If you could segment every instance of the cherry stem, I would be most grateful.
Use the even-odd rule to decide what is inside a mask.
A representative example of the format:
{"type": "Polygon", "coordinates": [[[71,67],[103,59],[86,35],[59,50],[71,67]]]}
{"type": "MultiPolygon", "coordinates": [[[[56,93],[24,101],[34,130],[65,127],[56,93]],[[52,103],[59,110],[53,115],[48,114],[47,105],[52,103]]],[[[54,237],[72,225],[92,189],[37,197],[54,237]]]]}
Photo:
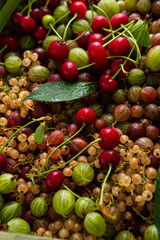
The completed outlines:
{"type": "Polygon", "coordinates": [[[0,62],[1,65],[6,65],[4,63],[0,62]]]}
{"type": "Polygon", "coordinates": [[[60,39],[62,39],[62,38],[59,34],[55,29],[56,28],[54,28],[52,23],[49,24],[51,28],[60,39]]]}
{"type": "Polygon", "coordinates": [[[106,183],[112,169],[112,163],[109,163],[109,168],[107,173],[103,182],[101,191],[99,204],[102,205],[103,203],[103,196],[105,184],[106,183]]]}
{"type": "Polygon", "coordinates": [[[82,67],[76,69],[81,70],[87,68],[95,64],[96,63],[92,63],[87,65],[86,65],[82,67]]]}
{"type": "Polygon", "coordinates": [[[5,46],[0,50],[0,54],[1,53],[8,47],[8,44],[3,45],[5,46]]]}
{"type": "Polygon", "coordinates": [[[101,140],[103,139],[99,138],[95,140],[89,144],[84,148],[76,155],[72,158],[63,164],[53,169],[51,169],[45,172],[41,173],[41,175],[43,175],[49,173],[62,167],[66,165],[75,159],[82,153],[85,151],[83,150],[85,150],[90,146],[95,143],[98,142],[103,141],[101,140]]]}
{"type": "Polygon", "coordinates": [[[93,3],[93,7],[97,9],[102,12],[107,19],[109,23],[110,28],[112,37],[114,38],[114,32],[109,18],[105,11],[100,8],[94,4],[93,3]]]}
{"type": "Polygon", "coordinates": [[[93,12],[93,7],[92,6],[90,7],[92,14],[92,18],[88,28],[80,35],[78,37],[71,41],[66,44],[67,46],[75,42],[79,39],[90,29],[93,22],[94,15],[93,12]]]}
{"type": "MultiPolygon", "coordinates": [[[[29,6],[29,4],[25,6],[21,12],[22,15],[29,6]]],[[[38,0],[33,0],[32,3],[32,4],[37,1],[38,0]]]]}
{"type": "Polygon", "coordinates": [[[86,125],[84,122],[81,127],[76,133],[66,140],[57,146],[49,155],[43,165],[40,171],[40,175],[41,175],[43,170],[47,163],[50,157],[58,148],[67,143],[73,138],[81,132],[86,125]]]}
{"type": "Polygon", "coordinates": [[[63,35],[63,39],[65,40],[66,36],[69,26],[70,25],[73,20],[74,22],[74,20],[77,16],[78,14],[76,12],[75,14],[70,20],[67,24],[63,35]]]}
{"type": "Polygon", "coordinates": [[[32,1],[30,0],[29,1],[28,13],[27,16],[30,17],[30,14],[32,5],[32,1]]]}
{"type": "MultiPolygon", "coordinates": [[[[62,182],[62,186],[66,189],[72,194],[79,199],[84,199],[84,197],[82,197],[73,192],[73,191],[64,184],[62,182]]],[[[87,199],[84,200],[90,203],[90,204],[94,204],[96,206],[100,205],[99,204],[94,202],[87,199]]]]}
{"type": "Polygon", "coordinates": [[[45,117],[40,117],[42,118],[34,119],[30,122],[26,124],[21,127],[15,132],[10,136],[12,137],[9,137],[9,138],[4,144],[0,150],[0,154],[1,153],[10,140],[19,132],[24,128],[33,123],[39,121],[45,120],[45,117]]]}
{"type": "Polygon", "coordinates": [[[110,56],[108,57],[107,58],[107,59],[118,58],[123,58],[128,60],[134,63],[135,65],[136,61],[126,56],[110,56]]]}
{"type": "Polygon", "coordinates": [[[45,3],[44,9],[47,9],[48,7],[49,1],[51,0],[47,0],[46,5],[45,3]]]}
{"type": "Polygon", "coordinates": [[[54,26],[56,24],[68,15],[70,14],[70,11],[69,11],[61,17],[57,19],[54,23],[54,26]]]}

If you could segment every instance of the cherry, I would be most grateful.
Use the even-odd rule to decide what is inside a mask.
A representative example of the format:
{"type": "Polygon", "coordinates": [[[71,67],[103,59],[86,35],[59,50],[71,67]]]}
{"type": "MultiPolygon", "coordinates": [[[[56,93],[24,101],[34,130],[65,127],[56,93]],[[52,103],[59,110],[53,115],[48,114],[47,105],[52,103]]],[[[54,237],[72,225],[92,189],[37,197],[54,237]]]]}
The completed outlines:
{"type": "MultiPolygon", "coordinates": [[[[69,146],[72,153],[76,155],[77,154],[81,151],[86,147],[88,146],[88,142],[83,139],[79,137],[77,137],[72,140],[71,141],[69,146]]],[[[83,155],[87,154],[87,150],[85,149],[82,153],[83,155]]]]}
{"type": "Polygon", "coordinates": [[[94,42],[90,44],[88,48],[88,54],[91,62],[100,63],[104,62],[106,60],[107,56],[107,52],[104,47],[103,47],[101,43],[97,42],[94,42]]]}
{"type": "Polygon", "coordinates": [[[59,190],[61,185],[64,180],[65,177],[62,171],[58,170],[55,170],[51,172],[47,175],[45,182],[47,187],[50,191],[54,191],[54,192],[59,190]]]}
{"type": "Polygon", "coordinates": [[[77,67],[75,63],[71,61],[67,61],[65,62],[61,65],[61,67],[60,72],[63,79],[67,81],[72,81],[77,79],[78,75],[78,71],[77,67]]]}
{"type": "MultiPolygon", "coordinates": [[[[50,9],[54,9],[60,5],[61,0],[50,0],[48,6],[50,9]]],[[[47,0],[43,0],[44,4],[48,1],[47,0]]]]}
{"type": "Polygon", "coordinates": [[[76,1],[72,3],[70,7],[71,16],[72,15],[74,16],[77,12],[77,14],[76,18],[79,19],[84,18],[84,17],[86,13],[86,9],[87,11],[86,5],[80,1],[76,1]]]}
{"type": "Polygon", "coordinates": [[[82,98],[82,102],[87,105],[89,105],[95,103],[97,101],[99,93],[100,92],[96,91],[87,96],[82,98]]]}
{"type": "Polygon", "coordinates": [[[157,168],[159,167],[159,160],[152,154],[150,154],[149,157],[151,161],[149,165],[147,166],[157,168]]]}
{"type": "Polygon", "coordinates": [[[38,59],[41,63],[42,65],[46,65],[47,62],[49,57],[48,52],[41,47],[38,47],[34,49],[33,52],[33,53],[37,53],[38,55],[38,59]]]}
{"type": "Polygon", "coordinates": [[[38,23],[42,20],[43,14],[43,13],[42,9],[38,8],[34,8],[30,13],[30,17],[34,19],[36,23],[38,23]]]}
{"type": "Polygon", "coordinates": [[[22,16],[20,19],[20,26],[21,30],[22,30],[26,33],[30,33],[34,30],[36,23],[35,25],[35,20],[33,18],[26,16],[22,16]]]}
{"type": "Polygon", "coordinates": [[[45,15],[52,15],[52,13],[51,9],[47,9],[42,6],[41,5],[40,10],[42,10],[43,13],[43,17],[45,15]]]}
{"type": "Polygon", "coordinates": [[[48,82],[61,81],[63,80],[60,74],[58,73],[54,73],[50,75],[47,81],[48,82]]]}
{"type": "MultiPolygon", "coordinates": [[[[117,60],[113,61],[110,68],[111,68],[111,71],[112,75],[115,75],[119,69],[121,64],[122,64],[127,60],[123,59],[115,59],[117,60]]],[[[129,72],[131,69],[131,65],[130,61],[127,61],[124,66],[124,70],[127,72],[129,72]]],[[[122,78],[125,77],[125,73],[121,70],[117,75],[116,77],[118,78],[122,78]]]]}
{"type": "Polygon", "coordinates": [[[6,49],[9,53],[9,51],[14,52],[18,51],[19,47],[19,42],[16,37],[10,34],[6,34],[2,36],[0,40],[0,48],[3,48],[7,43],[7,49],[6,49]]]}
{"type": "Polygon", "coordinates": [[[116,14],[112,17],[110,21],[112,26],[113,30],[115,30],[119,28],[121,24],[125,25],[129,22],[128,18],[125,14],[121,13],[118,13],[116,14]]]}
{"type": "Polygon", "coordinates": [[[45,133],[43,140],[41,144],[37,144],[37,146],[40,150],[47,151],[48,149],[48,144],[49,134],[47,133],[45,133]]]}
{"type": "Polygon", "coordinates": [[[4,154],[0,154],[0,170],[1,170],[6,166],[7,162],[7,158],[4,154]]]}
{"type": "Polygon", "coordinates": [[[106,32],[102,29],[104,28],[109,29],[109,24],[108,20],[103,16],[99,15],[95,17],[94,16],[93,22],[91,26],[91,27],[93,31],[93,32],[97,33],[106,34],[106,32]]]}
{"type": "MultiPolygon", "coordinates": [[[[88,41],[92,35],[92,32],[91,31],[87,31],[82,37],[77,40],[77,41],[79,45],[79,47],[83,48],[83,49],[87,50],[88,46],[88,41]]],[[[79,36],[83,34],[83,32],[81,32],[77,35],[79,36]]]]}
{"type": "Polygon", "coordinates": [[[110,150],[105,150],[102,152],[101,153],[99,156],[99,162],[102,168],[107,169],[108,169],[109,165],[109,163],[113,163],[112,164],[115,168],[118,164],[120,160],[120,157],[117,151],[113,150],[112,150],[108,149],[110,150]]]}
{"type": "Polygon", "coordinates": [[[99,33],[95,33],[91,35],[88,41],[89,46],[92,42],[100,42],[102,45],[106,42],[102,39],[105,37],[101,34],[99,33]]]}
{"type": "Polygon", "coordinates": [[[69,49],[67,45],[65,45],[63,41],[55,41],[57,40],[54,41],[49,45],[48,50],[50,57],[56,61],[63,61],[67,58],[69,53],[69,49]]]}
{"type": "Polygon", "coordinates": [[[108,51],[111,56],[123,56],[127,55],[130,49],[130,44],[127,38],[123,37],[118,37],[118,38],[111,42],[108,46],[108,51]]]}
{"type": "Polygon", "coordinates": [[[63,141],[64,137],[64,136],[63,132],[59,130],[54,130],[56,131],[51,132],[49,136],[49,143],[52,145],[58,145],[63,141]]]}
{"type": "Polygon", "coordinates": [[[41,41],[45,39],[47,33],[46,29],[42,26],[36,26],[35,30],[34,28],[33,36],[36,41],[40,41],[41,39],[41,41]]]}
{"type": "Polygon", "coordinates": [[[19,12],[18,11],[14,11],[11,16],[11,19],[14,24],[14,25],[19,26],[20,26],[20,19],[23,15],[19,12]]]}
{"type": "Polygon", "coordinates": [[[114,128],[106,127],[108,128],[103,128],[100,132],[99,136],[102,140],[102,142],[99,142],[100,147],[103,149],[111,149],[117,146],[119,142],[120,137],[116,130],[114,128]]]}
{"type": "Polygon", "coordinates": [[[67,0],[67,3],[69,7],[72,3],[73,3],[77,1],[84,3],[86,6],[86,0],[67,0]]]}
{"type": "Polygon", "coordinates": [[[0,78],[4,79],[5,77],[6,79],[7,73],[7,72],[4,66],[0,65],[0,78]]]}
{"type": "Polygon", "coordinates": [[[96,120],[96,115],[94,111],[90,108],[86,107],[82,108],[76,113],[75,119],[78,125],[82,125],[82,123],[86,123],[88,125],[94,124],[96,120]]]}
{"type": "MultiPolygon", "coordinates": [[[[90,67],[96,72],[103,72],[108,68],[109,64],[108,60],[105,59],[103,62],[97,63],[96,63],[90,67]]],[[[90,63],[94,63],[94,61],[92,60],[90,60],[90,63]]]]}
{"type": "Polygon", "coordinates": [[[99,81],[99,85],[100,89],[107,93],[111,93],[115,92],[118,88],[119,85],[117,81],[112,79],[112,76],[109,74],[104,74],[100,77],[99,81]]]}

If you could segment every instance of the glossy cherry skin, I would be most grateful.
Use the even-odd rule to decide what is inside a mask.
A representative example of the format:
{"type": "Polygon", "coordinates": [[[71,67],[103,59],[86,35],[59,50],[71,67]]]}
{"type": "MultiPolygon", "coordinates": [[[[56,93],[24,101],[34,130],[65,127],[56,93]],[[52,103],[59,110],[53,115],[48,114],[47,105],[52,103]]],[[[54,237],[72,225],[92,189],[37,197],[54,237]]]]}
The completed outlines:
{"type": "Polygon", "coordinates": [[[116,39],[108,45],[108,51],[111,56],[123,56],[127,55],[130,49],[130,44],[127,38],[123,37],[119,37],[116,39]]]}
{"type": "Polygon", "coordinates": [[[82,108],[77,112],[77,113],[75,117],[75,119],[78,125],[82,125],[82,123],[86,123],[88,125],[94,124],[96,120],[96,115],[94,111],[90,108],[86,107],[82,108]]]}
{"type": "MultiPolygon", "coordinates": [[[[48,6],[48,8],[53,9],[54,9],[60,5],[61,0],[50,0],[48,6]]],[[[44,4],[48,1],[47,0],[43,0],[44,4]]]]}
{"type": "Polygon", "coordinates": [[[30,13],[30,17],[34,19],[36,23],[39,23],[42,19],[43,15],[43,11],[39,8],[34,8],[30,13]]]}
{"type": "Polygon", "coordinates": [[[47,187],[50,191],[54,191],[54,192],[59,190],[61,185],[64,180],[65,177],[62,171],[58,170],[55,170],[51,172],[47,175],[45,182],[47,187]]]}
{"type": "Polygon", "coordinates": [[[86,9],[87,11],[86,5],[80,1],[76,1],[72,3],[70,7],[70,11],[72,16],[74,16],[77,12],[77,14],[76,18],[79,19],[84,18],[84,17],[86,13],[86,9]]]}
{"type": "Polygon", "coordinates": [[[104,28],[109,29],[109,24],[108,20],[103,16],[99,15],[95,17],[94,16],[93,22],[91,27],[93,31],[93,32],[97,33],[106,34],[106,32],[102,29],[104,28]]]}
{"type": "Polygon", "coordinates": [[[41,63],[42,65],[46,65],[47,61],[48,61],[49,55],[47,51],[41,47],[38,47],[34,49],[33,52],[33,53],[37,53],[38,55],[38,59],[41,63]]]}
{"type": "MultiPolygon", "coordinates": [[[[108,60],[106,59],[102,62],[96,63],[95,64],[91,66],[92,70],[94,70],[96,72],[103,72],[108,68],[109,64],[108,60]]],[[[94,62],[91,58],[89,62],[91,63],[94,63],[94,62]]]]}
{"type": "Polygon", "coordinates": [[[99,136],[102,140],[102,142],[99,142],[100,147],[102,147],[104,149],[111,149],[117,146],[119,142],[120,137],[116,130],[114,128],[106,127],[108,128],[103,128],[100,132],[99,136]]]}
{"type": "MultiPolygon", "coordinates": [[[[119,70],[120,66],[121,63],[122,65],[125,61],[125,59],[116,59],[116,60],[112,62],[111,67],[110,65],[112,75],[113,75],[119,70]]],[[[127,72],[129,72],[131,69],[131,65],[130,61],[127,61],[124,66],[124,70],[127,72]]],[[[116,77],[118,78],[122,78],[126,76],[125,75],[123,71],[121,70],[116,77]]]]}
{"type": "Polygon", "coordinates": [[[150,155],[149,156],[149,157],[151,161],[149,165],[147,166],[157,168],[159,167],[159,160],[152,154],[150,155]]]}
{"type": "MultiPolygon", "coordinates": [[[[77,40],[77,41],[79,45],[79,47],[84,48],[82,49],[87,50],[88,46],[88,42],[91,36],[92,36],[92,32],[91,31],[87,31],[82,37],[77,40]]],[[[79,36],[83,34],[83,32],[81,32],[77,35],[79,36]]]]}
{"type": "Polygon", "coordinates": [[[8,51],[14,52],[18,51],[19,47],[19,42],[16,37],[10,34],[7,34],[3,35],[0,39],[0,48],[3,48],[7,43],[7,49],[5,51],[9,52],[8,51]]]}
{"type": "Polygon", "coordinates": [[[36,41],[41,41],[39,40],[43,41],[45,38],[47,33],[46,29],[42,26],[36,26],[35,30],[34,28],[33,36],[36,41]]]}
{"type": "Polygon", "coordinates": [[[19,26],[20,26],[20,19],[23,15],[19,12],[18,11],[14,11],[11,16],[11,19],[14,24],[14,25],[19,26]]]}
{"type": "Polygon", "coordinates": [[[91,62],[100,63],[104,62],[106,60],[107,56],[107,52],[103,46],[102,47],[101,43],[97,42],[94,42],[90,44],[88,48],[88,54],[91,61],[91,62]]]}
{"type": "Polygon", "coordinates": [[[115,92],[118,88],[119,85],[117,81],[112,79],[112,76],[109,74],[104,74],[100,77],[99,81],[99,85],[100,89],[107,93],[111,93],[115,92]]]}
{"type": "Polygon", "coordinates": [[[105,150],[102,152],[101,153],[99,156],[99,162],[102,168],[107,169],[108,169],[109,165],[109,163],[112,163],[112,166],[116,167],[119,163],[120,159],[120,157],[117,151],[113,150],[112,150],[108,149],[110,150],[105,150]]]}
{"type": "Polygon", "coordinates": [[[59,41],[53,41],[49,46],[48,50],[50,57],[56,61],[63,61],[67,58],[69,53],[69,49],[67,45],[62,45],[64,44],[59,41]]]}
{"type": "Polygon", "coordinates": [[[35,25],[35,20],[32,18],[26,16],[22,16],[20,20],[20,26],[21,30],[22,30],[26,33],[30,33],[34,30],[36,23],[35,25]]]}
{"type": "Polygon", "coordinates": [[[71,61],[67,61],[65,62],[61,65],[61,67],[60,72],[63,79],[67,81],[73,81],[77,79],[78,75],[78,71],[77,67],[75,63],[71,61]]]}
{"type": "Polygon", "coordinates": [[[125,14],[121,13],[117,13],[119,14],[116,14],[112,17],[110,21],[112,26],[113,30],[115,30],[119,28],[121,24],[125,25],[129,22],[128,18],[125,14]]]}
{"type": "Polygon", "coordinates": [[[105,37],[101,34],[99,33],[95,33],[91,35],[88,41],[89,46],[92,42],[100,42],[102,45],[106,42],[102,39],[105,37]]]}
{"type": "Polygon", "coordinates": [[[42,10],[43,13],[43,17],[45,15],[52,15],[52,13],[51,9],[47,9],[42,6],[41,5],[40,10],[42,10]]]}
{"type": "Polygon", "coordinates": [[[6,166],[7,162],[7,158],[4,154],[0,154],[0,170],[1,170],[6,166]]]}

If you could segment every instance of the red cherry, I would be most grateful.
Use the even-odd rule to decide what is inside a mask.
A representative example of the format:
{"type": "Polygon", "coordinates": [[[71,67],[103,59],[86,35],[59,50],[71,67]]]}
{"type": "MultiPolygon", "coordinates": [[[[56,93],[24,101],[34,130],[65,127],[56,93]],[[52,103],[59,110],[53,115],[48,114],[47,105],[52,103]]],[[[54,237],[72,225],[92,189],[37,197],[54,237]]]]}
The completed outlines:
{"type": "Polygon", "coordinates": [[[19,26],[20,26],[20,19],[23,15],[19,12],[18,11],[14,11],[11,16],[11,19],[14,24],[14,25],[19,26]]]}
{"type": "Polygon", "coordinates": [[[84,3],[86,6],[86,0],[67,0],[68,7],[69,6],[73,3],[78,1],[84,3]]]}
{"type": "Polygon", "coordinates": [[[75,119],[78,125],[82,125],[82,123],[86,123],[88,125],[94,124],[96,120],[96,116],[95,112],[90,108],[86,107],[85,108],[81,108],[77,113],[75,117],[75,119]]]}
{"type": "Polygon", "coordinates": [[[22,30],[26,33],[30,33],[34,30],[36,23],[35,25],[35,20],[30,17],[24,16],[22,16],[20,20],[20,26],[21,30],[22,30]]]}
{"type": "MultiPolygon", "coordinates": [[[[96,72],[103,72],[108,68],[109,64],[108,60],[105,59],[103,62],[97,63],[96,63],[90,67],[96,72]]],[[[90,61],[90,63],[94,63],[94,61],[90,59],[89,63],[90,61]]]]}
{"type": "MultiPolygon", "coordinates": [[[[50,0],[48,6],[50,9],[54,9],[60,5],[61,0],[50,0]]],[[[48,1],[47,0],[43,0],[44,4],[48,1]]]]}
{"type": "Polygon", "coordinates": [[[111,56],[123,56],[127,55],[130,49],[130,44],[127,38],[123,37],[119,37],[116,39],[108,45],[108,51],[111,56]]]}
{"type": "MultiPolygon", "coordinates": [[[[112,62],[111,67],[110,65],[112,75],[115,75],[119,69],[121,64],[122,64],[127,60],[123,59],[116,59],[116,60],[112,62]]],[[[131,62],[129,61],[127,61],[124,66],[124,70],[127,72],[129,72],[131,69],[131,62]]],[[[121,70],[116,77],[118,78],[122,78],[126,76],[125,75],[123,71],[121,70]]]]}
{"type": "Polygon", "coordinates": [[[111,93],[115,92],[118,88],[119,85],[117,81],[112,79],[112,76],[109,74],[104,74],[100,77],[99,81],[99,85],[100,89],[107,93],[111,93]]]}
{"type": "Polygon", "coordinates": [[[95,33],[91,35],[88,42],[89,46],[92,42],[100,42],[102,45],[106,42],[102,39],[105,37],[101,34],[99,33],[95,33]]]}
{"type": "Polygon", "coordinates": [[[67,61],[65,62],[61,65],[61,67],[60,72],[63,79],[67,81],[72,81],[77,79],[78,75],[78,71],[77,67],[75,63],[71,61],[67,61]]]}
{"type": "Polygon", "coordinates": [[[159,160],[152,154],[150,155],[149,156],[149,157],[151,161],[149,165],[147,166],[157,168],[159,167],[159,160]]]}
{"type": "Polygon", "coordinates": [[[45,15],[52,15],[52,13],[51,9],[47,9],[42,6],[41,5],[40,10],[42,10],[43,13],[43,17],[45,15]]]}
{"type": "Polygon", "coordinates": [[[53,41],[49,46],[48,50],[50,57],[56,61],[63,61],[67,58],[69,53],[69,49],[67,45],[65,45],[62,43],[60,42],[62,41],[53,41]]]}
{"type": "Polygon", "coordinates": [[[6,34],[2,36],[0,40],[0,48],[3,48],[7,43],[7,49],[5,50],[9,51],[14,52],[18,51],[19,47],[19,43],[16,37],[10,34],[6,34]]]}
{"type": "Polygon", "coordinates": [[[6,166],[7,162],[7,158],[4,154],[0,154],[0,170],[1,170],[6,166]]]}
{"type": "Polygon", "coordinates": [[[119,28],[121,24],[125,25],[129,22],[128,18],[125,14],[121,13],[117,13],[119,14],[116,14],[112,17],[110,21],[112,26],[113,30],[115,30],[119,28]]]}
{"type": "Polygon", "coordinates": [[[57,170],[50,172],[47,176],[45,182],[47,187],[50,191],[54,191],[54,192],[59,190],[62,183],[65,177],[62,171],[58,170],[57,170]]]}
{"type": "Polygon", "coordinates": [[[90,44],[88,48],[88,54],[91,61],[91,62],[100,63],[104,62],[106,60],[107,56],[107,52],[103,46],[102,47],[101,43],[97,42],[94,42],[90,44]]]}
{"type": "Polygon", "coordinates": [[[87,11],[86,5],[80,1],[75,1],[77,2],[73,2],[70,7],[71,16],[72,14],[73,16],[77,13],[78,14],[76,18],[79,19],[84,18],[84,17],[86,13],[86,9],[87,11]]]}
{"type": "MultiPolygon", "coordinates": [[[[77,41],[79,45],[79,47],[83,48],[83,49],[87,50],[88,46],[88,41],[92,35],[92,32],[91,31],[87,31],[81,38],[77,40],[77,41]]],[[[83,34],[83,32],[81,32],[77,35],[79,36],[83,34]]]]}
{"type": "Polygon", "coordinates": [[[43,41],[45,38],[47,33],[46,29],[42,26],[36,26],[35,30],[34,28],[33,36],[36,41],[41,41],[39,40],[43,41]]]}
{"type": "Polygon", "coordinates": [[[99,156],[99,162],[102,168],[107,169],[108,169],[109,165],[109,163],[113,163],[112,164],[115,168],[118,164],[120,160],[120,157],[117,151],[113,150],[104,150],[99,156]]]}
{"type": "Polygon", "coordinates": [[[58,145],[63,141],[64,137],[64,136],[63,132],[59,130],[54,130],[56,131],[51,132],[49,136],[49,143],[52,145],[58,145]]]}
{"type": "Polygon", "coordinates": [[[43,14],[43,13],[42,9],[38,8],[34,8],[30,13],[30,17],[34,19],[36,22],[37,23],[38,23],[42,20],[43,14]]]}
{"type": "Polygon", "coordinates": [[[93,22],[91,27],[93,31],[93,32],[97,33],[106,34],[106,32],[102,29],[104,28],[109,29],[109,23],[107,19],[103,16],[99,15],[99,16],[94,17],[93,22]]]}
{"type": "Polygon", "coordinates": [[[119,142],[120,137],[116,130],[114,128],[106,127],[108,128],[103,128],[100,132],[99,136],[102,140],[102,142],[99,142],[100,147],[102,147],[104,149],[111,149],[117,146],[119,142]]]}

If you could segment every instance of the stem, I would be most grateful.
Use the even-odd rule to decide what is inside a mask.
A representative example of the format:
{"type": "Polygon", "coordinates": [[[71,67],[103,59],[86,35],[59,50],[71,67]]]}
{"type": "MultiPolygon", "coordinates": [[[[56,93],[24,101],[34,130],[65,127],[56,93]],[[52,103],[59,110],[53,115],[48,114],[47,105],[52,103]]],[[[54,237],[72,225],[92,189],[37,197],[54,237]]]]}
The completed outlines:
{"type": "Polygon", "coordinates": [[[10,140],[20,131],[24,128],[31,124],[35,122],[44,120],[46,118],[44,117],[40,117],[42,118],[34,119],[30,122],[21,127],[15,132],[13,134],[4,144],[0,150],[0,154],[1,153],[10,140]]]}
{"type": "Polygon", "coordinates": [[[77,17],[77,13],[75,13],[75,16],[74,14],[73,19],[72,17],[68,23],[67,23],[63,36],[63,40],[65,40],[68,28],[69,28],[69,26],[73,20],[77,17]]]}
{"type": "Polygon", "coordinates": [[[68,46],[69,45],[75,42],[79,39],[90,29],[93,22],[94,15],[93,12],[93,7],[90,7],[92,12],[92,19],[90,23],[88,28],[80,35],[72,41],[67,43],[66,45],[68,46]]]}
{"type": "Polygon", "coordinates": [[[70,14],[70,11],[69,11],[61,17],[56,20],[54,24],[55,25],[56,24],[68,15],[70,14]]]}
{"type": "Polygon", "coordinates": [[[47,0],[46,5],[45,3],[44,9],[47,9],[48,7],[49,1],[51,0],[47,0]]]}
{"type": "Polygon", "coordinates": [[[99,204],[102,205],[103,203],[103,196],[105,184],[108,178],[108,176],[109,176],[112,169],[112,163],[109,163],[109,169],[107,173],[103,182],[101,191],[100,200],[99,204]]]}
{"type": "MultiPolygon", "coordinates": [[[[29,4],[25,6],[21,12],[22,15],[29,6],[29,4]]],[[[38,0],[33,0],[32,3],[32,4],[37,1],[38,0]]]]}
{"type": "Polygon", "coordinates": [[[52,154],[60,147],[68,142],[78,134],[82,131],[81,130],[87,125],[84,123],[83,122],[82,126],[76,133],[66,140],[59,145],[50,153],[42,167],[40,171],[40,176],[49,159],[52,154]]]}
{"type": "Polygon", "coordinates": [[[3,45],[5,46],[0,50],[0,54],[1,53],[8,47],[8,44],[3,45]]]}
{"type": "MultiPolygon", "coordinates": [[[[73,192],[73,191],[64,184],[61,185],[76,197],[79,199],[84,199],[84,197],[82,197],[73,192]]],[[[90,203],[91,204],[95,204],[93,205],[98,206],[98,203],[96,203],[87,199],[84,200],[90,203]]]]}
{"type": "Polygon", "coordinates": [[[62,39],[62,38],[59,34],[55,29],[56,28],[54,28],[52,23],[49,24],[51,28],[60,39],[62,39]]]}
{"type": "Polygon", "coordinates": [[[30,17],[30,14],[32,5],[32,1],[30,0],[29,1],[28,13],[27,16],[30,17]]]}
{"type": "Polygon", "coordinates": [[[81,70],[87,68],[95,64],[96,63],[92,63],[87,65],[86,65],[82,67],[76,69],[81,70]]]}
{"type": "Polygon", "coordinates": [[[0,62],[0,65],[6,65],[4,63],[0,62]]]}
{"type": "Polygon", "coordinates": [[[136,61],[126,56],[111,56],[107,57],[107,59],[118,58],[123,58],[128,60],[134,63],[136,63],[136,61]]]}
{"type": "Polygon", "coordinates": [[[94,4],[93,3],[93,7],[97,9],[102,12],[107,19],[109,23],[110,28],[112,37],[114,38],[114,32],[112,26],[110,22],[110,20],[108,16],[105,11],[100,8],[94,4]]]}
{"type": "Polygon", "coordinates": [[[84,148],[76,155],[72,158],[63,164],[53,169],[48,170],[48,171],[41,173],[41,175],[48,174],[48,173],[58,169],[66,165],[71,162],[71,161],[75,159],[82,153],[84,153],[82,152],[88,148],[88,147],[97,142],[103,141],[101,140],[103,139],[99,138],[95,140],[89,144],[84,148]]]}

